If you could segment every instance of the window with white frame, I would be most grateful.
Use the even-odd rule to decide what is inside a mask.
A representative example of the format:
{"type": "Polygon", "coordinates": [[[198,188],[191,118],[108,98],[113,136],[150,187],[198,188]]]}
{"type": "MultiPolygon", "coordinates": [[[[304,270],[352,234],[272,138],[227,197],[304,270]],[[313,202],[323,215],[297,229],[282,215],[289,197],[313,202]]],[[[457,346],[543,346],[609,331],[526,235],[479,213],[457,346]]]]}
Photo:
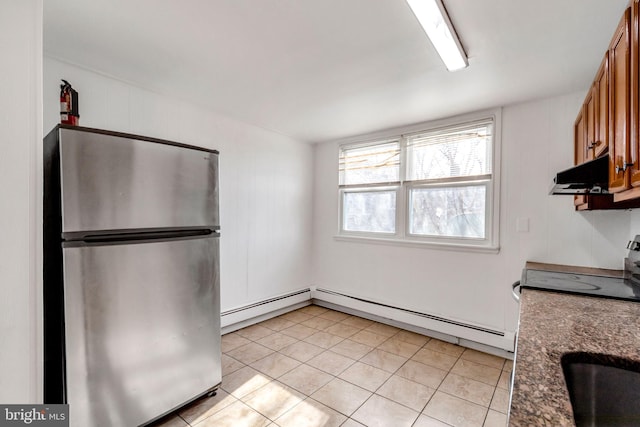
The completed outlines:
{"type": "Polygon", "coordinates": [[[341,146],[339,159],[340,235],[354,236],[450,245],[497,248],[497,202],[495,116],[491,116],[410,133],[391,138],[341,146]]]}

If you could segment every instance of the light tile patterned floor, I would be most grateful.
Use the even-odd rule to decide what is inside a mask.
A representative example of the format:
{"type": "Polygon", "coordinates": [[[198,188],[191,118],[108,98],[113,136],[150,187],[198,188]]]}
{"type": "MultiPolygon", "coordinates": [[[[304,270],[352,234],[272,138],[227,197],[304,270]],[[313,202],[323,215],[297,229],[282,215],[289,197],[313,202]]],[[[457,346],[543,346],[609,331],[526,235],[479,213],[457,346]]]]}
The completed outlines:
{"type": "Polygon", "coordinates": [[[511,361],[347,314],[312,305],[226,335],[222,337],[223,382],[216,396],[199,400],[162,423],[161,427],[254,427],[363,427],[505,426],[506,418],[511,361]]]}

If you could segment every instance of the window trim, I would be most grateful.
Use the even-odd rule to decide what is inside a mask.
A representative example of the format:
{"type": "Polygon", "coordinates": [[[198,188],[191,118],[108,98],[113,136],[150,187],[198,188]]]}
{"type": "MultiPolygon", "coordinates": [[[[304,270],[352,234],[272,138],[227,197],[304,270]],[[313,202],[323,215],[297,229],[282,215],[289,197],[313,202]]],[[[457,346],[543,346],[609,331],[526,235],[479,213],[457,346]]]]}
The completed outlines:
{"type": "Polygon", "coordinates": [[[441,120],[426,122],[338,141],[338,158],[344,148],[372,145],[396,139],[400,141],[400,182],[357,185],[338,185],[338,225],[334,240],[415,247],[419,247],[471,252],[498,253],[500,248],[500,209],[501,157],[501,107],[453,117],[441,120]],[[410,210],[409,203],[411,188],[427,186],[437,186],[436,181],[453,186],[483,182],[482,178],[490,174],[480,176],[447,178],[440,180],[425,180],[409,181],[405,180],[407,163],[407,138],[422,133],[458,125],[461,126],[488,119],[493,121],[492,160],[491,180],[486,181],[486,195],[485,218],[486,235],[484,239],[443,236],[429,236],[410,234],[409,230],[410,210]],[[343,230],[344,212],[343,208],[344,192],[352,192],[357,189],[369,191],[383,187],[387,189],[396,188],[396,233],[387,233],[352,231],[343,230]]]}

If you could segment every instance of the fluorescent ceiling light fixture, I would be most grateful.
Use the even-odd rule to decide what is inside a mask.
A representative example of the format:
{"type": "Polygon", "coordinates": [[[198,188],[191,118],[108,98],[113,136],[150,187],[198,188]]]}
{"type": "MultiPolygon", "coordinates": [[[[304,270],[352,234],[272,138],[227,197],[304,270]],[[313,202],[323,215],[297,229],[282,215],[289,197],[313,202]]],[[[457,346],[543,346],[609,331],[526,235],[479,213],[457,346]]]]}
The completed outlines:
{"type": "Polygon", "coordinates": [[[467,67],[468,63],[466,55],[445,10],[441,0],[406,0],[449,71],[455,71],[467,67]]]}

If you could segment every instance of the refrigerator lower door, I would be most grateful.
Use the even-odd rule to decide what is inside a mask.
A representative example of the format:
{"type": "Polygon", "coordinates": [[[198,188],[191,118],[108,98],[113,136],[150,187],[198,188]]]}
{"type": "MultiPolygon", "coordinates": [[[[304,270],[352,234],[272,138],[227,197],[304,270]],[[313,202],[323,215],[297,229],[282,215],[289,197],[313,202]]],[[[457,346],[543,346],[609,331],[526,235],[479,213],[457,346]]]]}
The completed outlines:
{"type": "Polygon", "coordinates": [[[65,246],[63,250],[65,306],[66,387],[72,427],[135,426],[148,422],[217,387],[221,380],[220,316],[219,293],[219,240],[216,236],[158,241],[86,246],[65,246]]]}

